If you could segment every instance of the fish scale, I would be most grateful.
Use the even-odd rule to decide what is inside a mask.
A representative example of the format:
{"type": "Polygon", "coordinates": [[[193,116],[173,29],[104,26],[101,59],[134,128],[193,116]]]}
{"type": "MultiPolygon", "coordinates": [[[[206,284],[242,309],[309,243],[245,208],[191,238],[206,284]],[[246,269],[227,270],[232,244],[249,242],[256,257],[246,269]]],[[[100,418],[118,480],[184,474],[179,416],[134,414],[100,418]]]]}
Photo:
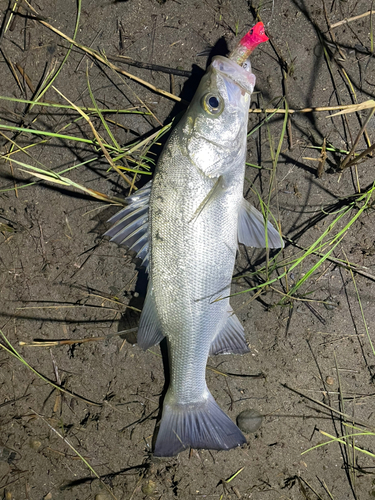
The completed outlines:
{"type": "Polygon", "coordinates": [[[172,456],[189,447],[223,450],[239,446],[247,441],[233,421],[219,408],[208,388],[204,377],[209,354],[248,353],[243,327],[230,306],[229,296],[238,243],[256,247],[280,248],[284,244],[279,234],[270,223],[265,224],[263,216],[243,198],[248,114],[250,99],[255,83],[248,56],[257,45],[266,39],[262,23],[258,23],[240,42],[229,58],[219,56],[215,58],[204,76],[188,109],[172,132],[159,158],[153,180],[127,199],[128,206],[110,220],[115,225],[106,233],[114,241],[134,251],[148,271],[148,287],[137,335],[138,345],[146,350],[166,338],[170,368],[170,382],[163,404],[163,412],[154,452],[158,456],[172,456]]]}

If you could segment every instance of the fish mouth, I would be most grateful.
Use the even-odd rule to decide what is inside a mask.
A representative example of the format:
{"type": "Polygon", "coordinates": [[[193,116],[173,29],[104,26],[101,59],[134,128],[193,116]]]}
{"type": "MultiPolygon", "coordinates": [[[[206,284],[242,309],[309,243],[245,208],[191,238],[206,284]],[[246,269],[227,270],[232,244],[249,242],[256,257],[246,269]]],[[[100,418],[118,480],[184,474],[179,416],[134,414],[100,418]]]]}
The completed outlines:
{"type": "Polygon", "coordinates": [[[247,61],[246,67],[240,66],[235,62],[223,56],[217,56],[213,58],[212,65],[213,69],[224,77],[228,92],[228,97],[230,97],[231,91],[232,89],[228,88],[228,83],[234,84],[246,93],[251,95],[254,89],[256,80],[255,76],[251,71],[251,66],[249,61],[247,61]]]}

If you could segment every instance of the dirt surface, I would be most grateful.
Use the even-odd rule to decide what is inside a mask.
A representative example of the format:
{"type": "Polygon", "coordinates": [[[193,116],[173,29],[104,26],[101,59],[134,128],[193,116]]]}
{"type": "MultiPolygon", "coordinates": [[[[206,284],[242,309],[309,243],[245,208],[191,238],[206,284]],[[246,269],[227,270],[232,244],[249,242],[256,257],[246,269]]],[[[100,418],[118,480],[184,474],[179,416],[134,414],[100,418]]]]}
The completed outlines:
{"type": "MultiPolygon", "coordinates": [[[[7,499],[98,499],[188,498],[319,499],[366,499],[375,496],[374,459],[368,453],[375,453],[374,356],[363,318],[374,341],[375,224],[371,198],[365,211],[352,195],[365,192],[374,182],[374,158],[339,172],[338,165],[345,155],[328,151],[320,178],[317,173],[320,150],[308,146],[322,146],[324,140],[338,149],[349,151],[368,112],[328,118],[330,111],[291,115],[274,172],[272,160],[279,143],[285,115],[277,114],[248,138],[248,162],[263,168],[247,168],[246,197],[259,207],[259,202],[249,188],[254,185],[265,201],[271,191],[270,206],[288,241],[270,278],[288,274],[257,298],[253,291],[233,297],[232,306],[243,324],[251,350],[250,355],[210,357],[207,381],[215,399],[234,421],[242,410],[255,408],[265,416],[260,430],[248,436],[248,445],[227,452],[187,451],[172,459],[154,459],[151,449],[164,385],[164,371],[159,347],[143,353],[130,337],[113,336],[100,341],[47,347],[19,345],[23,342],[100,337],[137,326],[139,314],[127,305],[141,309],[147,280],[124,251],[102,238],[107,219],[118,209],[73,188],[41,181],[8,162],[1,162],[0,263],[1,331],[30,367],[4,350],[0,350],[0,495],[7,499]],[[351,262],[358,271],[353,272],[328,259],[309,275],[305,275],[321,258],[312,254],[291,270],[294,261],[328,229],[330,223],[350,205],[353,209],[333,226],[325,241],[337,234],[359,213],[336,247],[316,248],[332,258],[351,262]],[[348,438],[302,453],[330,438],[372,431],[369,435],[348,438]],[[290,300],[280,300],[303,276],[308,276],[290,300]],[[79,396],[60,393],[37,374],[79,396]]],[[[369,0],[326,1],[326,14],[321,0],[262,2],[259,13],[273,42],[258,48],[251,61],[258,80],[252,107],[283,107],[285,94],[290,109],[360,103],[374,98],[375,60],[370,54],[370,16],[330,29],[338,45],[331,44],[325,13],[331,24],[367,12],[369,0]]],[[[206,66],[208,49],[224,54],[254,24],[256,11],[246,0],[173,1],[137,0],[106,2],[84,0],[76,41],[108,55],[126,55],[137,61],[193,72],[190,78],[116,63],[127,72],[189,101],[206,66]]],[[[125,146],[156,131],[185,107],[115,72],[74,47],[53,85],[75,105],[93,107],[87,81],[100,108],[149,108],[154,115],[110,114],[105,116],[118,143],[125,146]]],[[[57,68],[66,54],[69,43],[33,19],[24,6],[9,28],[3,1],[2,22],[1,96],[30,99],[47,72],[57,68]]],[[[38,136],[1,130],[20,147],[34,146],[10,157],[33,166],[60,172],[89,159],[90,163],[63,174],[79,184],[110,196],[125,197],[129,186],[110,166],[99,150],[80,142],[38,136]]],[[[69,136],[93,139],[91,127],[74,111],[48,107],[28,109],[25,103],[2,100],[0,104],[1,124],[54,132],[63,130],[69,136]]],[[[253,274],[266,265],[265,252],[241,248],[235,271],[233,293],[264,283],[265,274],[253,274]]],[[[30,1],[42,19],[70,37],[74,34],[76,2],[30,1]]],[[[67,104],[52,87],[42,99],[67,104]]],[[[111,142],[97,115],[91,118],[100,135],[111,142]]],[[[250,130],[260,124],[265,114],[250,114],[250,130]]],[[[0,135],[2,156],[12,151],[12,144],[0,135]]],[[[370,141],[375,142],[373,118],[366,127],[370,141]]],[[[362,134],[356,150],[361,153],[367,146],[362,134]]],[[[143,176],[135,185],[141,186],[149,177],[143,176]]]]}

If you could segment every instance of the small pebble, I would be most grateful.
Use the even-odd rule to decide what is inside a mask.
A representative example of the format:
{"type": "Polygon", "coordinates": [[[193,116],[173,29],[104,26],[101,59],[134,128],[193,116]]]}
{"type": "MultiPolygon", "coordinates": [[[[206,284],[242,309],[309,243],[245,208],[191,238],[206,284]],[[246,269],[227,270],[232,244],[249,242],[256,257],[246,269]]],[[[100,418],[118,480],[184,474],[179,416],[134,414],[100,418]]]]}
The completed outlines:
{"type": "Polygon", "coordinates": [[[95,496],[95,500],[112,500],[112,498],[109,493],[100,493],[95,496]]]}
{"type": "Polygon", "coordinates": [[[32,449],[37,450],[40,448],[42,444],[40,440],[33,438],[32,437],[29,441],[29,445],[32,449]]]}
{"type": "Polygon", "coordinates": [[[324,303],[324,307],[328,310],[333,310],[338,307],[338,303],[334,301],[332,297],[330,296],[329,296],[325,299],[324,303]]]}
{"type": "Polygon", "coordinates": [[[329,385],[333,385],[334,383],[334,378],[330,376],[327,376],[326,379],[326,383],[329,385]]]}
{"type": "Polygon", "coordinates": [[[262,425],[263,417],[260,412],[254,409],[248,409],[250,410],[245,410],[240,413],[237,418],[237,424],[241,431],[248,433],[253,433],[257,431],[262,425]]]}
{"type": "Polygon", "coordinates": [[[11,450],[5,447],[0,446],[0,461],[4,461],[5,462],[9,461],[9,459],[11,454],[11,450]]]}
{"type": "Polygon", "coordinates": [[[150,496],[154,494],[156,489],[156,485],[154,481],[150,480],[148,480],[142,487],[142,491],[145,495],[150,496]]]}

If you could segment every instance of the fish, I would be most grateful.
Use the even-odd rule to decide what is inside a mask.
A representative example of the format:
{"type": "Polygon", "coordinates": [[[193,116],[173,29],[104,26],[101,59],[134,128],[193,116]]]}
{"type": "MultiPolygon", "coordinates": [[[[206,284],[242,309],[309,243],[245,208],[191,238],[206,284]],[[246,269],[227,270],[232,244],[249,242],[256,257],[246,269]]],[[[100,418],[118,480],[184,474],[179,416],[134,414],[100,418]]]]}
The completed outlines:
{"type": "Polygon", "coordinates": [[[108,221],[114,226],[106,233],[112,241],[124,246],[135,254],[147,271],[148,286],[137,335],[137,343],[144,351],[167,339],[170,379],[163,405],[162,416],[154,450],[154,456],[173,456],[187,448],[228,450],[246,443],[245,437],[236,425],[219,406],[207,387],[205,375],[208,356],[231,353],[244,354],[249,352],[242,325],[231,307],[229,298],[232,278],[239,243],[253,247],[281,248],[284,242],[278,231],[243,197],[248,115],[251,95],[255,85],[255,79],[248,56],[259,43],[268,40],[262,23],[258,23],[241,41],[229,57],[216,56],[207,70],[186,112],[172,131],[159,157],[153,179],[127,199],[127,206],[108,221]]]}

